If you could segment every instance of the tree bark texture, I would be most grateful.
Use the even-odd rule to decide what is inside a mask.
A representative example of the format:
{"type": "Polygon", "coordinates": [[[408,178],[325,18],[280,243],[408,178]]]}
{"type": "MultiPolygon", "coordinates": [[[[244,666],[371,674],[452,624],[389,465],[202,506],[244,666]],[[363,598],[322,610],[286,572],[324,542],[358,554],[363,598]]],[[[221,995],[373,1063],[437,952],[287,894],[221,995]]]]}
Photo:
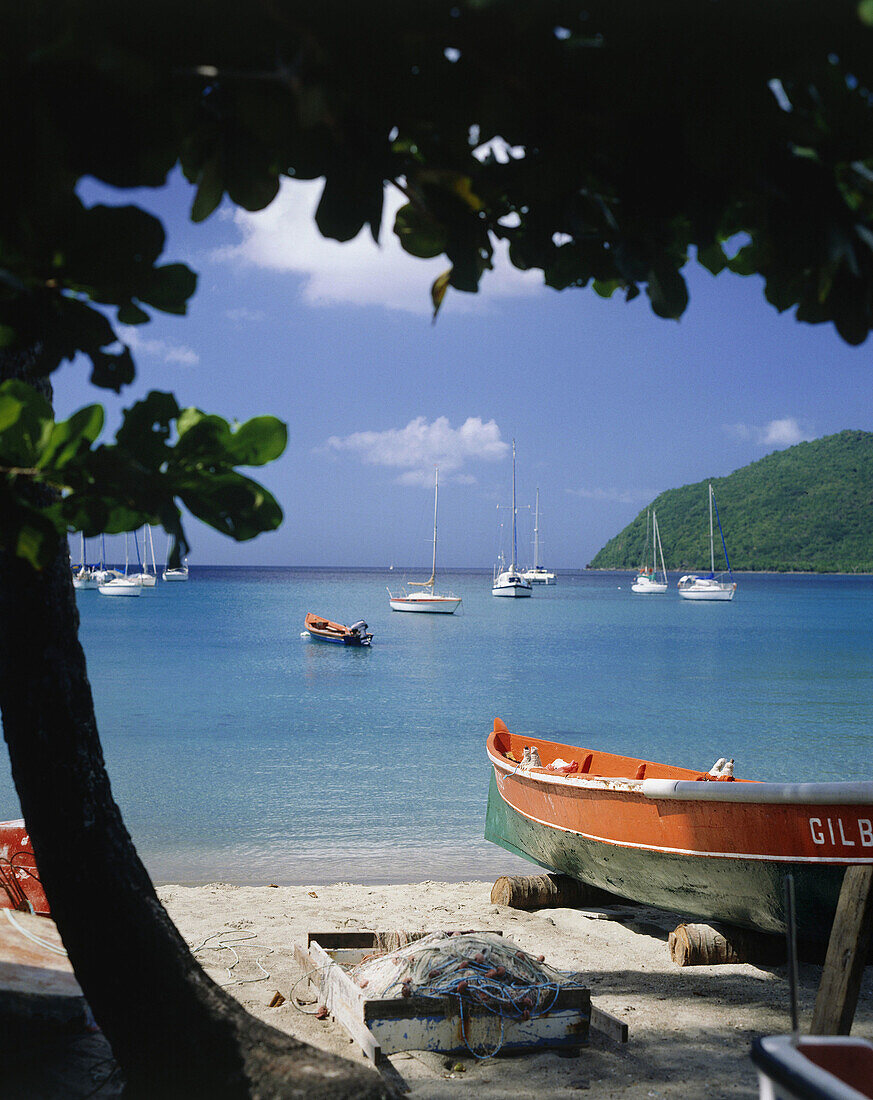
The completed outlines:
{"type": "MultiPolygon", "coordinates": [[[[0,551],[0,712],[18,795],[52,913],[82,989],[123,1070],[129,1095],[139,1097],[380,1097],[392,1095],[380,1077],[367,1068],[314,1049],[256,1020],[203,972],[160,903],[113,800],[97,728],[85,657],[78,639],[79,620],[65,540],[48,568],[39,574],[22,560],[0,551]]],[[[0,381],[22,374],[21,363],[0,352],[0,381]]]]}

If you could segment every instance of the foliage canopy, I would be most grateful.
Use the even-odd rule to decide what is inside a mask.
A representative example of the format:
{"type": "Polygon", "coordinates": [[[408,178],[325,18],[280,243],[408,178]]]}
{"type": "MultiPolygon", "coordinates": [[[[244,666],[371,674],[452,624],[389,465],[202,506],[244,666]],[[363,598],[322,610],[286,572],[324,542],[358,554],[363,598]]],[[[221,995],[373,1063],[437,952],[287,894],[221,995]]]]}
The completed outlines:
{"type": "Polygon", "coordinates": [[[449,290],[476,292],[501,240],[517,268],[539,270],[554,289],[585,287],[630,299],[645,291],[657,316],[680,318],[689,300],[683,269],[693,257],[710,269],[762,275],[768,301],[808,323],[829,322],[851,344],[863,343],[873,323],[873,6],[872,0],[709,0],[622,0],[545,0],[531,5],[509,0],[382,0],[378,3],[206,0],[128,5],[112,0],[30,0],[3,10],[0,61],[4,171],[0,179],[0,351],[39,353],[34,370],[45,375],[80,353],[90,360],[94,385],[118,391],[134,377],[134,364],[114,325],[146,323],[153,310],[184,314],[197,278],[184,264],[161,262],[165,233],[158,219],[133,206],[84,206],[76,189],[88,175],[118,188],[159,187],[178,164],[191,184],[193,220],[209,218],[224,198],[251,211],[269,205],[284,178],[325,180],[315,220],[322,234],[344,242],[367,228],[378,239],[387,182],[407,195],[393,229],[410,255],[446,257],[446,270],[431,289],[436,311],[449,290]]]}

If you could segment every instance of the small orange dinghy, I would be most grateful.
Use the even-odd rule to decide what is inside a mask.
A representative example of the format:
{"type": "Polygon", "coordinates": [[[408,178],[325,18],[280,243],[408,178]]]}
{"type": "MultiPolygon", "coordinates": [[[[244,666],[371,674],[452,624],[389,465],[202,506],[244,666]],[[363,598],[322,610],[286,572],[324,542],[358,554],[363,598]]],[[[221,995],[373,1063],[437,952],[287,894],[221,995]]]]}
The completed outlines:
{"type": "Polygon", "coordinates": [[[373,635],[368,630],[366,621],[361,620],[349,626],[334,622],[312,613],[307,613],[305,620],[305,627],[311,637],[317,640],[335,644],[350,646],[370,646],[373,635]]]}

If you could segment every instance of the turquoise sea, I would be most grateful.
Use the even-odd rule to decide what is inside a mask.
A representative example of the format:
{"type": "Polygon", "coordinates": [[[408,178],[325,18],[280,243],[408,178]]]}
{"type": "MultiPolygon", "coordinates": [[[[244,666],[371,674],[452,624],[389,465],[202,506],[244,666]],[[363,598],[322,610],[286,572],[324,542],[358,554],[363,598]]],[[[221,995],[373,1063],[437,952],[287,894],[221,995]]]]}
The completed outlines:
{"type": "MultiPolygon", "coordinates": [[[[705,770],[720,756],[734,757],[740,777],[796,780],[873,778],[873,577],[738,575],[739,593],[731,605],[681,601],[672,582],[667,595],[633,596],[628,573],[559,574],[557,585],[537,587],[529,600],[494,599],[485,572],[446,573],[439,586],[464,598],[454,617],[391,613],[385,585],[403,580],[397,572],[192,567],[188,584],[162,584],[135,600],[108,599],[95,592],[78,592],[82,636],[112,788],[138,849],[156,882],[314,883],[344,881],[375,883],[486,878],[530,867],[482,840],[488,777],[483,743],[496,715],[514,731],[705,770]],[[300,636],[307,610],[348,623],[364,617],[375,635],[371,650],[329,646],[300,636]]],[[[0,766],[0,820],[20,813],[6,762],[0,766]]]]}

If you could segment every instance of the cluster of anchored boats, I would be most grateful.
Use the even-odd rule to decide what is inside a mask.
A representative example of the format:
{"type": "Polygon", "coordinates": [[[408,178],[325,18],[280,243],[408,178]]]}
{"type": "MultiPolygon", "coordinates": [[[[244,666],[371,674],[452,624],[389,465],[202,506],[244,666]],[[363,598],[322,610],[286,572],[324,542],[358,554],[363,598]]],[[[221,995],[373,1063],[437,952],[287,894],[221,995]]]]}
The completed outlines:
{"type": "MultiPolygon", "coordinates": [[[[687,600],[731,601],[738,589],[731,570],[725,541],[711,484],[709,488],[709,525],[711,568],[708,575],[687,574],[678,579],[679,596],[687,600]],[[713,518],[714,514],[718,525],[725,557],[726,571],[716,574],[715,567],[713,518]]],[[[656,512],[653,510],[651,518],[651,542],[652,564],[648,565],[649,536],[648,515],[646,537],[647,545],[642,566],[632,585],[632,592],[642,594],[656,594],[666,592],[668,588],[667,575],[665,567],[656,512]]]]}
{"type": "MultiPolygon", "coordinates": [[[[72,567],[74,589],[80,590],[95,590],[106,596],[138,597],[144,589],[156,587],[158,576],[151,528],[146,526],[143,530],[143,550],[140,556],[138,532],[133,533],[137,562],[136,572],[130,570],[128,536],[125,532],[125,564],[123,572],[106,566],[105,538],[101,536],[101,554],[99,562],[90,566],[87,561],[84,536],[81,540],[81,562],[72,567]],[[150,550],[151,567],[147,564],[150,550]]],[[[187,558],[178,567],[165,566],[161,575],[164,582],[188,581],[187,558]]]]}

